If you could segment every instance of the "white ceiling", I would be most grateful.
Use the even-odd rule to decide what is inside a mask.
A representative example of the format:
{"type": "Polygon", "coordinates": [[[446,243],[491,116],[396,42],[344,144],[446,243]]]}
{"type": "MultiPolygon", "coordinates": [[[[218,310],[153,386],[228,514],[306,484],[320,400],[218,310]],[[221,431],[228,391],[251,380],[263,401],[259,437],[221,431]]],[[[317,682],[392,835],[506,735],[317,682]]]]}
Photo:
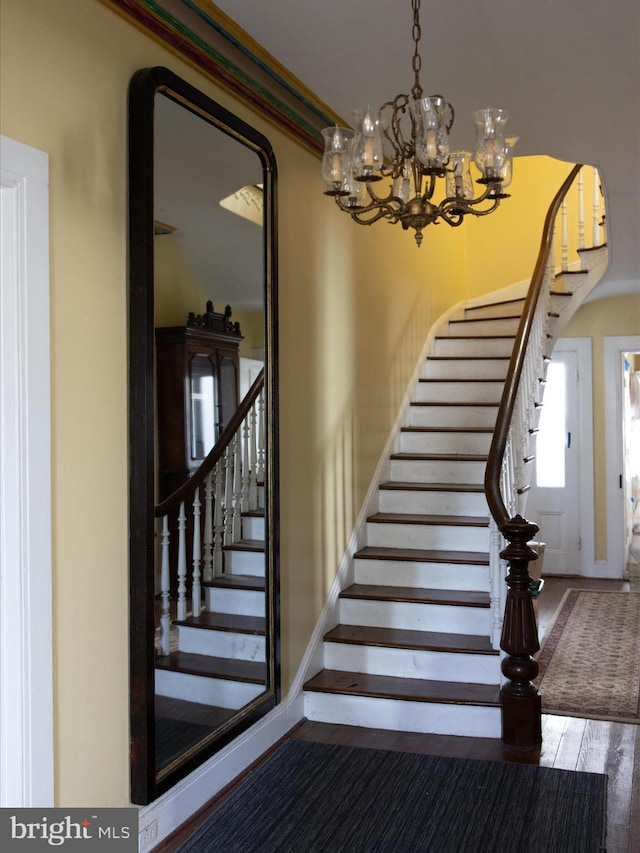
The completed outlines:
{"type": "MultiPolygon", "coordinates": [[[[457,110],[451,144],[467,148],[473,141],[472,111],[483,106],[502,106],[511,112],[507,130],[520,137],[517,155],[546,154],[572,163],[580,162],[598,166],[603,177],[610,226],[611,268],[598,289],[601,295],[640,290],[640,0],[422,0],[422,83],[426,92],[443,94],[457,110]]],[[[348,119],[352,109],[370,104],[377,106],[401,92],[408,92],[412,84],[411,0],[216,0],[216,4],[334,110],[348,119]]]]}

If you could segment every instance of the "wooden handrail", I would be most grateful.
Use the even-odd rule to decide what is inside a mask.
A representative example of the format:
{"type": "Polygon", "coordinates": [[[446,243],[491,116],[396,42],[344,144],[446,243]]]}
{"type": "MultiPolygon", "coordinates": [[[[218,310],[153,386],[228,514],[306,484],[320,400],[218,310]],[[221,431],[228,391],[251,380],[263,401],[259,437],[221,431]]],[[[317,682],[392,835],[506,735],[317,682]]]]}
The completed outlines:
{"type": "Polygon", "coordinates": [[[499,527],[509,521],[509,515],[501,494],[501,475],[502,465],[529,339],[551,249],[555,219],[565,196],[583,166],[575,165],[559,189],[548,210],[543,229],[540,248],[519,325],[501,399],[485,472],[484,487],[490,512],[499,527]]]}
{"type": "Polygon", "coordinates": [[[154,517],[161,517],[165,515],[171,510],[176,508],[201,485],[223,455],[264,386],[264,368],[258,376],[236,410],[216,443],[199,467],[189,479],[154,508],[154,517]]]}

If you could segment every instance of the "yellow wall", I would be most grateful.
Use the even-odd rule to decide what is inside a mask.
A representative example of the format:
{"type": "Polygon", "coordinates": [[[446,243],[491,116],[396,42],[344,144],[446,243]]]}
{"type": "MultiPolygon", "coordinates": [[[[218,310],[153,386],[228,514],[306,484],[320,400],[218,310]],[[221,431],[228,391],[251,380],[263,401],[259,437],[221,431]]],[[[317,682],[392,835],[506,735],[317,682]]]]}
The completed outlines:
{"type": "Polygon", "coordinates": [[[512,197],[502,201],[497,211],[487,217],[480,217],[464,223],[466,264],[468,279],[468,297],[473,298],[527,279],[531,276],[538,253],[544,220],[549,205],[559,187],[571,170],[573,165],[547,157],[538,156],[514,158],[513,182],[508,190],[512,197]]]}
{"type": "Polygon", "coordinates": [[[594,472],[594,509],[595,523],[594,538],[595,560],[607,561],[606,463],[604,337],[635,335],[640,334],[640,299],[636,294],[592,301],[582,306],[564,330],[562,337],[589,337],[592,341],[594,472]]]}
{"type": "Polygon", "coordinates": [[[205,313],[207,299],[199,281],[190,268],[178,244],[172,235],[161,235],[154,238],[154,322],[156,326],[185,325],[190,312],[205,313]]]}
{"type": "Polygon", "coordinates": [[[128,802],[127,355],[127,88],[132,74],[141,67],[164,64],[254,125],[272,140],[279,167],[282,647],[284,690],[290,684],[311,634],[404,390],[429,327],[444,309],[464,296],[459,232],[438,228],[417,250],[410,235],[380,224],[369,230],[350,223],[323,194],[317,159],[96,0],[2,0],[1,100],[3,134],[50,153],[51,274],[55,778],[57,804],[118,806],[128,802]],[[306,186],[304,217],[300,208],[300,186],[306,186]]]}

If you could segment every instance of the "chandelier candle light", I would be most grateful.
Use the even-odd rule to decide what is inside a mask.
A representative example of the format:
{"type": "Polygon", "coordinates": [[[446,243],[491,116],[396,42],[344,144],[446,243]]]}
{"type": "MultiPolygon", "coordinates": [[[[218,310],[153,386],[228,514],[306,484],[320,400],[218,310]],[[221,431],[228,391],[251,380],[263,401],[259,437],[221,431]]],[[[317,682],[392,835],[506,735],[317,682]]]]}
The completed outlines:
{"type": "Polygon", "coordinates": [[[420,0],[412,0],[413,18],[412,34],[415,48],[412,62],[415,79],[410,96],[402,94],[383,104],[377,112],[371,108],[354,112],[354,128],[330,127],[321,131],[326,142],[321,173],[326,185],[325,194],[334,197],[336,204],[359,224],[369,225],[381,219],[402,224],[403,229],[413,228],[418,247],[423,239],[422,231],[427,225],[444,221],[451,226],[459,226],[466,215],[483,216],[496,211],[501,199],[509,197],[505,190],[511,182],[513,149],[519,138],[503,136],[508,114],[504,109],[484,108],[474,113],[476,128],[476,151],[449,151],[449,135],[454,119],[454,108],[440,95],[424,96],[420,81],[421,58],[419,52],[421,33],[419,17],[420,0]],[[475,199],[470,169],[471,157],[482,175],[477,180],[483,189],[475,199]],[[438,179],[444,179],[444,199],[438,203],[433,199],[438,179]],[[387,195],[379,194],[376,184],[387,179],[387,195]]]}

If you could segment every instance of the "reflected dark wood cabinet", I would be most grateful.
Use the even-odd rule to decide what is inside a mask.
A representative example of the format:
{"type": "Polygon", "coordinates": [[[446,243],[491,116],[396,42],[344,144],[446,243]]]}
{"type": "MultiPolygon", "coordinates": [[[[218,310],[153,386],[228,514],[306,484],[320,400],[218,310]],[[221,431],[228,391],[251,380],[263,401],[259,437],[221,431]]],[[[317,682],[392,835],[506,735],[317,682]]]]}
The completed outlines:
{"type": "Polygon", "coordinates": [[[216,313],[210,301],[203,315],[189,314],[185,326],[159,327],[155,329],[156,349],[158,436],[158,498],[162,501],[183,484],[200,465],[221,434],[239,404],[239,345],[242,338],[239,324],[231,321],[231,308],[227,306],[224,313],[216,313]]]}

